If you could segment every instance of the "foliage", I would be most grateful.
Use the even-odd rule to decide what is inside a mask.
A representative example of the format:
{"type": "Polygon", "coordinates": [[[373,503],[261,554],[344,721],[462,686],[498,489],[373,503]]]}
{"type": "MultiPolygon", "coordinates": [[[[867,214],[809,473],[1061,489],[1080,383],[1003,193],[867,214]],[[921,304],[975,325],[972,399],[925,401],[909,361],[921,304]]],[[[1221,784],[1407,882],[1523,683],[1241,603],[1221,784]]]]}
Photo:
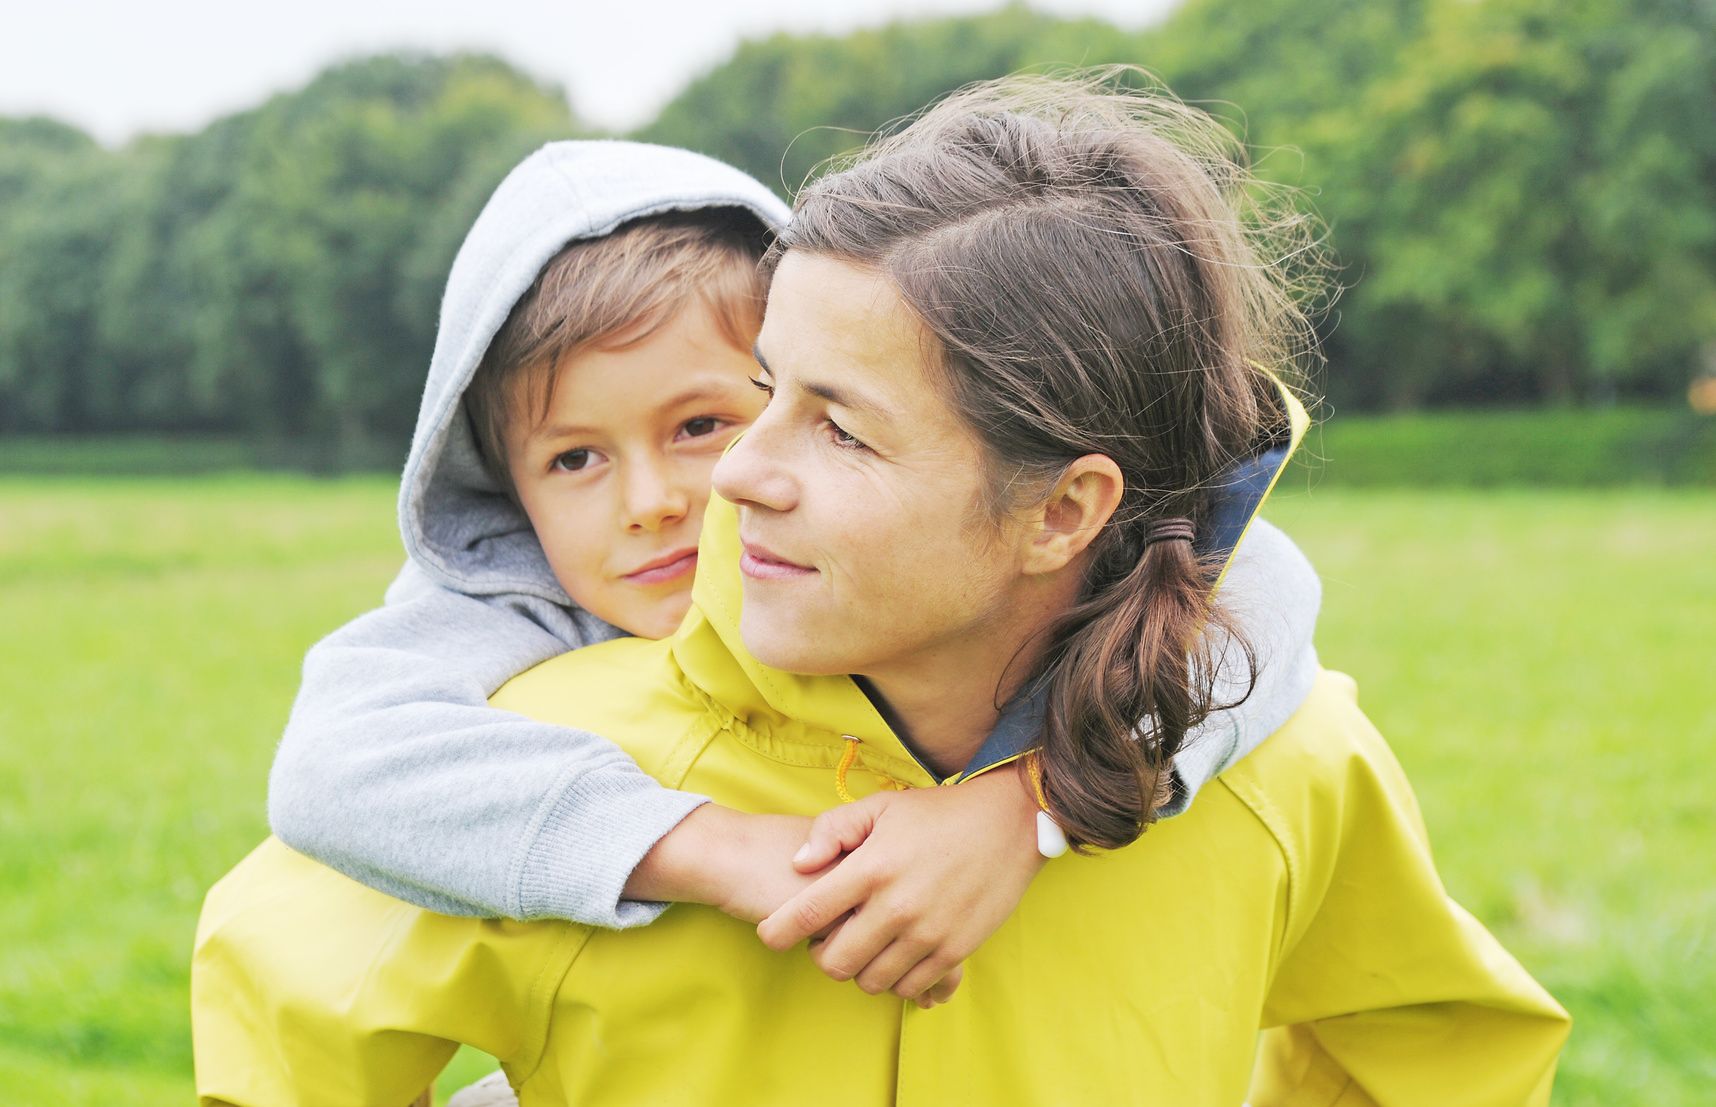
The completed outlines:
{"type": "Polygon", "coordinates": [[[696,78],[636,138],[696,149],[727,160],[788,195],[822,162],[861,146],[871,134],[961,85],[1034,67],[1074,63],[1091,65],[1136,60],[1134,38],[1097,19],[1067,20],[1037,13],[1015,2],[989,15],[898,22],[841,36],[780,34],[741,45],[728,62],[696,78]]]}
{"type": "Polygon", "coordinates": [[[1575,409],[1397,413],[1367,416],[1337,416],[1313,428],[1303,453],[1304,482],[1314,487],[1476,488],[1577,488],[1692,485],[1716,489],[1716,421],[1684,410],[1618,407],[1599,410],[1575,409]]]}
{"type": "Polygon", "coordinates": [[[408,434],[430,348],[440,289],[463,232],[505,170],[542,141],[576,133],[563,97],[492,58],[385,56],[331,68],[305,87],[189,136],[144,140],[113,154],[61,142],[59,160],[38,165],[17,217],[0,226],[0,425],[8,429],[231,429],[266,438],[308,438],[361,457],[375,437],[396,442],[408,434]]]}
{"type": "MultiPolygon", "coordinates": [[[[1329,367],[1320,385],[1343,409],[1679,400],[1690,377],[1716,362],[1716,64],[1716,4],[1691,0],[1189,0],[1144,33],[1009,5],[987,14],[901,21],[840,36],[779,34],[741,45],[729,60],[698,76],[634,137],[693,147],[730,161],[787,193],[817,167],[959,84],[1029,68],[1139,62],[1244,135],[1264,180],[1292,186],[1326,218],[1347,293],[1323,325],[1329,367]]],[[[490,57],[387,55],[337,65],[302,88],[188,135],[148,137],[108,151],[74,128],[44,118],[0,119],[0,432],[217,432],[299,442],[326,467],[401,451],[433,339],[439,293],[456,247],[496,181],[539,141],[582,133],[560,93],[490,57]]]]}
{"type": "Polygon", "coordinates": [[[1716,339],[1716,103],[1716,7],[1621,0],[1510,0],[1437,5],[1402,62],[1341,104],[1312,117],[1305,126],[1339,249],[1356,274],[1335,341],[1335,362],[1351,374],[1330,388],[1361,402],[1409,408],[1426,400],[1503,401],[1676,394],[1692,374],[1700,346],[1716,339]]]}

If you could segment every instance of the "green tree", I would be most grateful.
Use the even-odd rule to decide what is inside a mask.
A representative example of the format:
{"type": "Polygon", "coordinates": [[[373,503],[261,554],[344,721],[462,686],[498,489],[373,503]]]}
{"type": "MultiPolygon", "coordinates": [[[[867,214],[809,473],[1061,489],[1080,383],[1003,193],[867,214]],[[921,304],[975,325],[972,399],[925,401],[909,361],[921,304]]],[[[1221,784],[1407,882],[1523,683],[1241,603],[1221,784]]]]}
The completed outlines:
{"type": "Polygon", "coordinates": [[[1678,3],[1644,4],[1607,0],[1492,0],[1482,5],[1442,3],[1396,71],[1306,123],[1340,252],[1356,272],[1337,339],[1338,369],[1363,377],[1356,395],[1404,408],[1428,400],[1538,398],[1561,404],[1622,388],[1662,396],[1683,387],[1695,349],[1716,335],[1716,158],[1708,120],[1716,117],[1716,50],[1708,9],[1678,3]]]}
{"type": "Polygon", "coordinates": [[[99,280],[113,233],[126,219],[129,195],[115,188],[114,158],[74,129],[42,120],[6,120],[0,130],[0,191],[6,195],[0,213],[0,430],[86,431],[100,425],[104,404],[99,392],[101,351],[95,334],[100,302],[99,280]]]}
{"type": "Polygon", "coordinates": [[[1070,20],[1039,14],[1016,2],[987,15],[905,21],[842,36],[778,34],[743,44],[727,62],[691,82],[652,122],[635,134],[640,139],[696,149],[741,167],[787,196],[825,159],[861,147],[872,132],[961,85],[1034,67],[1138,61],[1137,38],[1097,19],[1070,20]]]}
{"type": "Polygon", "coordinates": [[[381,57],[330,70],[301,92],[271,102],[255,113],[237,164],[232,193],[209,228],[218,247],[201,260],[206,271],[218,274],[209,308],[227,326],[207,346],[239,360],[215,367],[256,414],[256,429],[288,436],[309,434],[328,440],[346,457],[372,456],[378,443],[397,449],[408,437],[430,352],[439,290],[456,244],[444,221],[458,219],[457,236],[468,229],[471,192],[492,189],[506,168],[548,138],[566,137],[576,129],[562,95],[490,57],[381,57]],[[426,257],[424,242],[438,244],[426,257]]]}

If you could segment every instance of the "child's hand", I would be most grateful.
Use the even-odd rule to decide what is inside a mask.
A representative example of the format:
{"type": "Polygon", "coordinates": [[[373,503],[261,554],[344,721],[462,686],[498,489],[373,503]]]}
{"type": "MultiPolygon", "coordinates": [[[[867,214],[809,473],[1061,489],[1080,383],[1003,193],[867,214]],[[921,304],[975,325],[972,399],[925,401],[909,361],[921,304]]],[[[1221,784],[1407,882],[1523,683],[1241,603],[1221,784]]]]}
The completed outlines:
{"type": "Polygon", "coordinates": [[[794,866],[793,859],[808,832],[814,831],[812,820],[796,816],[744,814],[727,844],[719,882],[710,901],[718,909],[745,922],[756,923],[780,908],[794,896],[808,890],[830,866],[826,864],[805,870],[794,866]]]}
{"type": "Polygon", "coordinates": [[[749,814],[707,803],[691,813],[658,842],[635,869],[624,892],[631,899],[703,903],[747,922],[757,923],[795,895],[811,886],[826,866],[795,867],[793,858],[813,828],[812,819],[794,816],[749,814]]]}
{"type": "Polygon", "coordinates": [[[1017,772],[1003,768],[951,787],[879,793],[820,815],[793,864],[812,874],[838,859],[837,866],[761,921],[758,934],[769,947],[782,951],[833,926],[826,939],[812,945],[811,954],[823,971],[835,979],[853,979],[871,995],[890,990],[925,1006],[947,999],[959,982],[955,970],[1011,914],[1044,861],[1035,848],[1035,804],[1017,772]]]}

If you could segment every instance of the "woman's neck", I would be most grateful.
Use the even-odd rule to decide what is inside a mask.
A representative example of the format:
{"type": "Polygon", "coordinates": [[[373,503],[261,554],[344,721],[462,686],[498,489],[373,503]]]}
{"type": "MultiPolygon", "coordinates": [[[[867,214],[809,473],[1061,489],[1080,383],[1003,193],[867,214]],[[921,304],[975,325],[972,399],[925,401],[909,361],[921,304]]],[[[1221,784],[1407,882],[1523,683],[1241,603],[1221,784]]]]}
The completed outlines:
{"type": "Polygon", "coordinates": [[[1061,586],[1001,606],[1004,614],[953,641],[916,655],[895,659],[886,669],[866,674],[866,683],[891,725],[922,761],[942,777],[963,770],[999,721],[1001,709],[1036,669],[1047,640],[1044,631],[1072,600],[1061,586]]]}

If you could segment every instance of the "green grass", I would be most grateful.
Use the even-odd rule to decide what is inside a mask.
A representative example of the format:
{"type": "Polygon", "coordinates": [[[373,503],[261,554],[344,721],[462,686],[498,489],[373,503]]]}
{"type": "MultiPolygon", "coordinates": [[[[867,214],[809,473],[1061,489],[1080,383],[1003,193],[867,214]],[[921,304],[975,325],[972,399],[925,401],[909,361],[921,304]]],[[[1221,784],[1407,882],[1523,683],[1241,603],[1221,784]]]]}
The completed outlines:
{"type": "MultiPolygon", "coordinates": [[[[1272,514],[1300,539],[1324,577],[1326,594],[1320,641],[1325,663],[1357,676],[1363,701],[1413,774],[1449,885],[1576,1015],[1556,1101],[1564,1107],[1701,1104],[1716,1081],[1716,959],[1711,958],[1716,897],[1707,862],[1716,822],[1702,799],[1716,733],[1716,701],[1708,677],[1716,603],[1716,496],[1706,492],[1379,492],[1286,488],[1272,514]]],[[[0,925],[0,1083],[12,1103],[179,1105],[192,1097],[185,976],[202,891],[263,834],[265,773],[309,644],[376,600],[398,562],[390,481],[236,477],[187,481],[0,480],[0,925]]],[[[456,1078],[479,1075],[484,1059],[464,1054],[456,1078]]]]}

